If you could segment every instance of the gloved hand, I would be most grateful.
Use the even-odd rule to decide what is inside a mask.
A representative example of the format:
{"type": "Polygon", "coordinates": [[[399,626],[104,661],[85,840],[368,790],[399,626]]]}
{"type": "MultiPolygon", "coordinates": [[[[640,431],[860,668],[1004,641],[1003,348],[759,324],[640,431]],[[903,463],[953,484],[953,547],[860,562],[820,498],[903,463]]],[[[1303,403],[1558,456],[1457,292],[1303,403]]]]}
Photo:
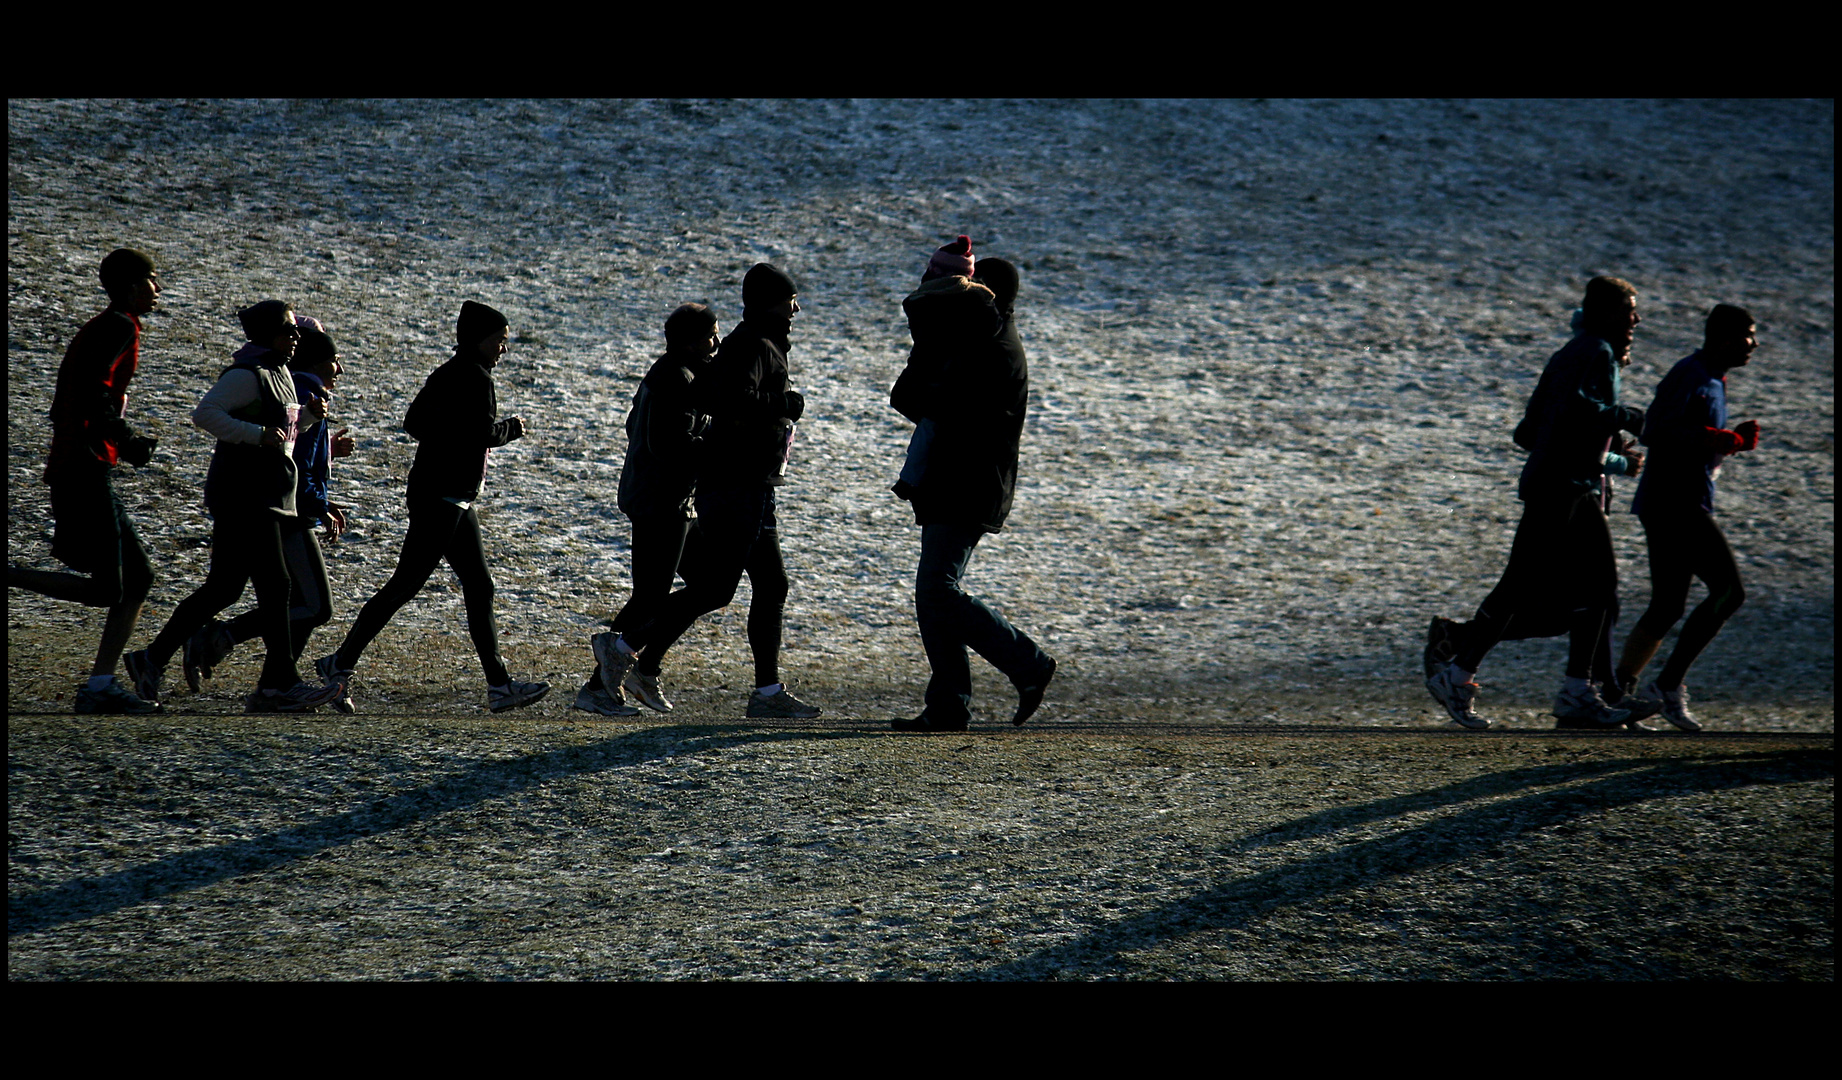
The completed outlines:
{"type": "Polygon", "coordinates": [[[797,391],[789,390],[784,392],[782,404],[782,414],[786,419],[797,422],[803,414],[805,403],[804,396],[797,391]]]}
{"type": "Polygon", "coordinates": [[[117,448],[120,459],[137,467],[144,467],[149,463],[159,441],[153,437],[131,436],[117,448]]]}
{"type": "Polygon", "coordinates": [[[1739,436],[1741,441],[1737,448],[1738,452],[1754,450],[1758,444],[1760,429],[1758,422],[1753,420],[1749,420],[1736,425],[1734,433],[1739,436]]]}
{"type": "Polygon", "coordinates": [[[1627,405],[1616,406],[1616,412],[1619,430],[1635,434],[1641,433],[1645,417],[1645,410],[1635,406],[1627,405]]]}

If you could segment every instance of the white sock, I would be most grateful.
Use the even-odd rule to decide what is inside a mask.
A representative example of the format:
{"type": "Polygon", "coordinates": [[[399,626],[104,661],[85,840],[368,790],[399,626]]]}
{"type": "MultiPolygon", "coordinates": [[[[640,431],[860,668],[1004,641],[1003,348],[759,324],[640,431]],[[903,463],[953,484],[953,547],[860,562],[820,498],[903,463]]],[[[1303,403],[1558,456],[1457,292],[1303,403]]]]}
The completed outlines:
{"type": "Polygon", "coordinates": [[[617,636],[615,646],[619,652],[628,657],[637,657],[638,651],[634,649],[625,641],[624,636],[617,636]]]}
{"type": "Polygon", "coordinates": [[[1564,692],[1571,695],[1581,695],[1592,691],[1592,685],[1587,679],[1568,676],[1564,678],[1564,692]]]}
{"type": "Polygon", "coordinates": [[[93,692],[100,692],[116,679],[112,673],[108,675],[92,675],[88,681],[87,689],[93,692]]]}
{"type": "Polygon", "coordinates": [[[782,690],[783,684],[779,683],[775,683],[757,688],[756,694],[764,698],[773,696],[782,690]]]}

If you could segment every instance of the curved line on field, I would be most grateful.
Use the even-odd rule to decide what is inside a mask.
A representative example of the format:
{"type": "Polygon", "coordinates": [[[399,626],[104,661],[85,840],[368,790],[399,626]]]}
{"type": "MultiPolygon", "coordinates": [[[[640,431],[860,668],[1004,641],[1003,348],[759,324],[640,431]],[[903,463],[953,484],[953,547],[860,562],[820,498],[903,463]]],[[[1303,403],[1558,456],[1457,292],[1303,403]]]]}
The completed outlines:
{"type": "Polygon", "coordinates": [[[82,879],[8,898],[8,937],[90,918],[246,874],[259,873],[446,812],[515,793],[531,787],[668,756],[677,756],[755,743],[862,737],[856,734],[757,730],[732,734],[714,733],[709,725],[684,725],[636,731],[592,745],[562,748],[509,760],[480,762],[463,771],[421,787],[381,798],[364,806],[257,837],[190,850],[116,872],[82,879]]]}
{"type": "MultiPolygon", "coordinates": [[[[1792,750],[1709,762],[1665,762],[1635,771],[1576,766],[1597,779],[1480,805],[1388,836],[1354,843],[1230,881],[1136,915],[1097,926],[1074,940],[1025,957],[950,977],[978,980],[1030,980],[1128,977],[1134,966],[1129,954],[1199,932],[1247,928],[1269,914],[1466,859],[1503,842],[1589,814],[1660,798],[1715,792],[1756,785],[1800,783],[1834,776],[1833,756],[1825,752],[1792,750]]],[[[1261,835],[1285,834],[1305,822],[1307,835],[1417,809],[1403,804],[1435,796],[1430,793],[1402,800],[1381,800],[1382,812],[1355,815],[1326,829],[1324,820],[1338,813],[1314,814],[1261,835]]],[[[1476,795],[1490,794],[1472,780],[1452,788],[1476,788],[1476,795]]],[[[1673,977],[1667,972],[1637,974],[1637,977],[1673,977]]]]}

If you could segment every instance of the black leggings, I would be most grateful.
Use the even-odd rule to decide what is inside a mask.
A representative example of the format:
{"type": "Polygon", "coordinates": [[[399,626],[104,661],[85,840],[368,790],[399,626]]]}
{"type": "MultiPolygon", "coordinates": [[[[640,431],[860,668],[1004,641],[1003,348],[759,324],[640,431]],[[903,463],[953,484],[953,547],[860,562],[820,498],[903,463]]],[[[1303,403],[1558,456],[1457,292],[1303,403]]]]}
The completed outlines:
{"type": "Polygon", "coordinates": [[[147,650],[154,667],[164,667],[194,633],[239,599],[247,583],[254,585],[257,598],[256,623],[267,650],[258,688],[286,690],[300,682],[290,630],[289,605],[291,581],[283,546],[283,521],[267,510],[248,514],[218,514],[214,523],[211,561],[206,581],[180,604],[147,650]]]}
{"type": "Polygon", "coordinates": [[[489,686],[501,686],[509,682],[509,674],[500,655],[493,607],[494,585],[487,563],[476,510],[438,500],[410,505],[410,523],[396,569],[384,586],[365,604],[336,654],[339,669],[354,669],[363,652],[402,606],[417,595],[444,558],[461,584],[469,631],[489,686]]]}
{"type": "Polygon", "coordinates": [[[1462,669],[1475,672],[1485,655],[1500,639],[1516,633],[1516,620],[1561,605],[1570,642],[1566,673],[1569,677],[1590,678],[1595,669],[1605,671],[1609,662],[1609,643],[1603,631],[1606,618],[1616,602],[1616,561],[1609,528],[1597,491],[1563,498],[1528,500],[1515,535],[1509,561],[1498,584],[1480,605],[1455,660],[1462,669]]]}
{"type": "Polygon", "coordinates": [[[750,579],[752,594],[747,624],[757,687],[779,683],[778,656],[781,647],[783,611],[790,588],[779,543],[773,488],[763,487],[699,493],[696,503],[698,514],[698,539],[684,564],[686,587],[670,594],[647,624],[622,634],[628,644],[651,655],[654,665],[699,617],[728,605],[733,600],[744,572],[750,579]]]}
{"type": "Polygon", "coordinates": [[[1652,591],[1649,605],[1637,623],[1637,631],[1659,641],[1684,613],[1692,578],[1698,578],[1708,587],[1708,595],[1690,614],[1656,683],[1665,691],[1680,688],[1689,667],[1743,603],[1745,596],[1734,554],[1711,515],[1699,508],[1685,512],[1646,515],[1640,518],[1646,534],[1651,570],[1652,591]]]}
{"type": "MultiPolygon", "coordinates": [[[[322,551],[313,530],[291,527],[284,528],[283,544],[291,578],[290,629],[293,655],[298,662],[313,631],[330,620],[333,612],[329,582],[322,551]]],[[[261,634],[260,609],[252,609],[237,616],[225,625],[232,644],[239,644],[261,634]]]]}

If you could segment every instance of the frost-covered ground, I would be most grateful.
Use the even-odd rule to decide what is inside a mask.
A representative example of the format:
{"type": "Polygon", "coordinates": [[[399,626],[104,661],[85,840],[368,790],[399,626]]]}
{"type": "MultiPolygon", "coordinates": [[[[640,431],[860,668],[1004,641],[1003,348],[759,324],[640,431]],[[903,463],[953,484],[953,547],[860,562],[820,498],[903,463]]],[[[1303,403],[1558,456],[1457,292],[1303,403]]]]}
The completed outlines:
{"type": "MultiPolygon", "coordinates": [[[[186,417],[239,341],[234,310],[273,295],[328,323],[349,365],[339,416],[361,439],[335,480],[360,525],[330,558],[340,604],[327,647],[390,571],[406,525],[400,489],[415,447],[396,425],[421,380],[443,357],[459,301],[477,297],[510,313],[516,338],[499,376],[502,411],[524,415],[533,435],[495,454],[485,505],[507,654],[516,672],[570,683],[588,670],[585,637],[625,599],[628,527],[613,506],[626,404],[673,305],[704,299],[732,324],[746,267],[773,260],[802,283],[793,369],[810,403],[781,511],[794,581],[785,674],[833,716],[877,719],[917,709],[924,668],[907,592],[918,540],[905,506],[888,494],[908,428],[885,402],[908,345],[899,305],[933,247],[959,233],[1020,265],[1034,391],[1013,528],[979,547],[975,585],[1064,662],[1044,719],[1208,718],[1438,724],[1416,673],[1428,617],[1468,612],[1496,579],[1519,511],[1509,430],[1590,274],[1617,273],[1638,285],[1643,314],[1625,396],[1642,405],[1668,366],[1698,343],[1701,314],[1717,300],[1745,304],[1760,318],[1760,352],[1728,385],[1735,416],[1760,419],[1766,438],[1723,472],[1719,511],[1748,583],[1749,602],[1689,678],[1714,728],[1833,730],[1833,104],[1825,102],[62,102],[8,101],[8,547],[11,560],[49,567],[43,416],[64,344],[101,303],[93,267],[118,244],[155,253],[168,291],[148,329],[130,417],[163,440],[154,466],[119,483],[161,571],[137,646],[204,575],[209,528],[197,495],[212,444],[186,417]]],[[[484,703],[455,588],[438,582],[383,635],[360,670],[360,709],[447,712],[484,703]]],[[[97,638],[98,613],[9,593],[8,707],[63,711],[97,638]]],[[[740,605],[689,634],[667,676],[689,716],[734,716],[748,677],[740,605]]],[[[1519,726],[1542,726],[1563,650],[1556,641],[1504,644],[1485,668],[1484,709],[1519,726]]],[[[1615,520],[1627,628],[1649,594],[1641,530],[1626,513],[1615,520]]],[[[255,673],[251,647],[189,708],[230,713],[255,673]]],[[[1007,714],[1008,688],[981,667],[981,706],[1007,714]]],[[[538,710],[563,717],[573,681],[538,710]]]]}

